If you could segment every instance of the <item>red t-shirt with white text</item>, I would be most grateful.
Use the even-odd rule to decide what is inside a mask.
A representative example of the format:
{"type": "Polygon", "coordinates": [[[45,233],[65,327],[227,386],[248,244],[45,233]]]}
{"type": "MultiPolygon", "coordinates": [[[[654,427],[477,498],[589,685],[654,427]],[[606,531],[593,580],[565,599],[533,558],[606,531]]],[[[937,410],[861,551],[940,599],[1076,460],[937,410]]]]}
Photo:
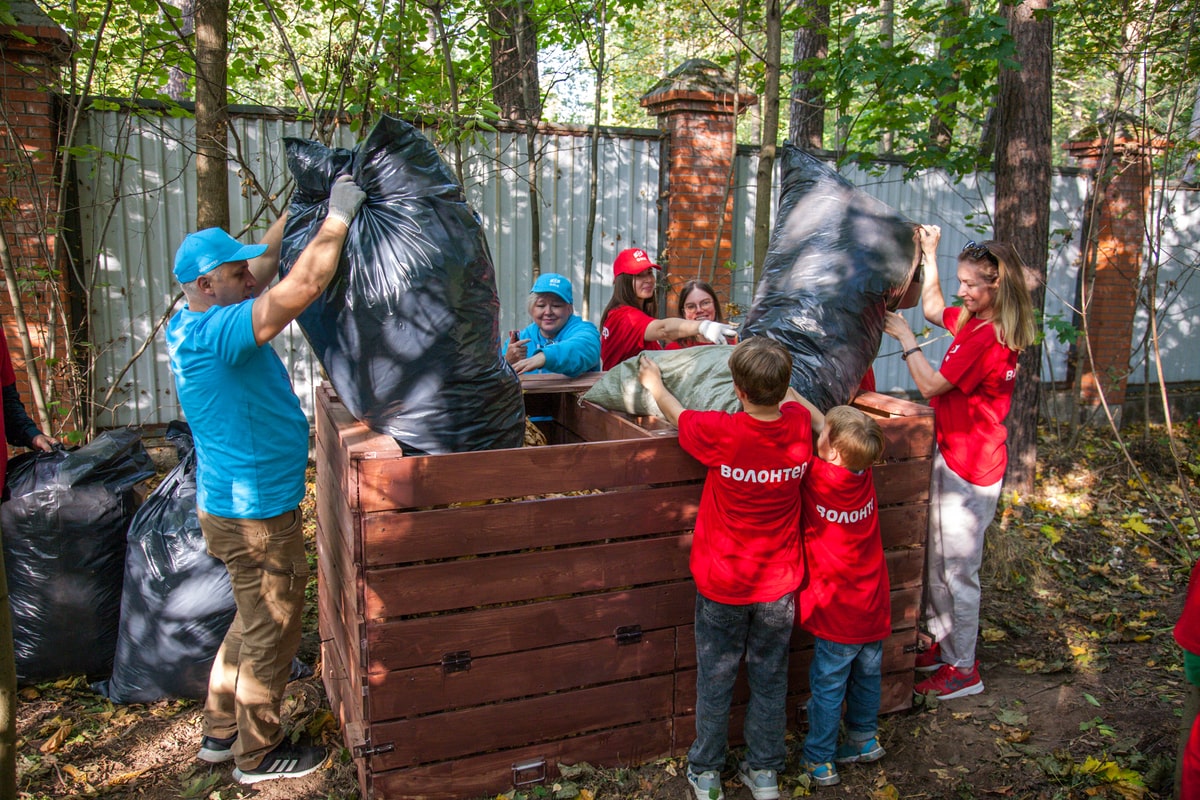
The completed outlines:
{"type": "Polygon", "coordinates": [[[603,370],[610,370],[623,361],[645,350],[661,350],[660,344],[655,341],[647,342],[644,337],[646,330],[655,319],[634,306],[623,305],[610,310],[603,320],[601,335],[601,358],[603,370]]]}
{"type": "Polygon", "coordinates": [[[772,602],[797,589],[804,574],[799,532],[801,502],[800,487],[812,453],[811,414],[798,403],[784,403],[778,420],[767,422],[754,419],[750,414],[684,410],[679,418],[679,441],[682,448],[708,468],[696,522],[689,566],[699,592],[712,601],[733,605],[772,602]]]}
{"type": "MultiPolygon", "coordinates": [[[[1009,411],[1015,382],[1018,353],[1001,343],[991,322],[973,318],[956,334],[939,368],[941,375],[953,385],[952,389],[931,399],[930,404],[935,409],[935,429],[938,448],[950,469],[965,480],[978,486],[990,486],[1003,478],[1007,460],[1005,419],[1009,411]]],[[[943,324],[951,331],[964,309],[952,306],[944,311],[943,324]]]]}
{"type": "MultiPolygon", "coordinates": [[[[5,335],[0,328],[0,387],[5,387],[15,383],[16,379],[5,335]]],[[[8,455],[5,423],[2,412],[0,414],[0,446],[5,450],[0,455],[0,491],[3,491],[6,476],[8,455]]]]}
{"type": "Polygon", "coordinates": [[[814,457],[802,487],[802,529],[808,581],[798,594],[797,621],[800,626],[822,639],[845,644],[861,644],[886,639],[891,633],[890,589],[878,518],[878,506],[871,470],[856,473],[814,457]]]}

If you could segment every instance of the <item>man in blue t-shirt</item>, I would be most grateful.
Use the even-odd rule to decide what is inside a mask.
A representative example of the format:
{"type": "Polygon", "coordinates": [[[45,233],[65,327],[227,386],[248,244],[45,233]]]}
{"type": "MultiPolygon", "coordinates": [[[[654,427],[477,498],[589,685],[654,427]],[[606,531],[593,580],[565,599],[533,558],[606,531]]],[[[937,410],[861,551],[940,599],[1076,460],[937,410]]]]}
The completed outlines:
{"type": "Polygon", "coordinates": [[[234,778],[244,784],[309,774],[321,766],[326,756],[324,748],[294,745],[285,739],[280,722],[280,709],[292,662],[300,642],[303,605],[308,576],[299,505],[304,496],[309,427],[283,365],[269,343],[325,290],[335,273],[350,222],[365,198],[362,191],[348,175],[337,178],[330,193],[328,217],[286,276],[267,290],[277,273],[285,215],[275,222],[258,245],[243,245],[217,227],[188,235],[176,254],[174,272],[183,289],[187,304],[167,324],[167,343],[179,401],[191,427],[197,454],[197,508],[209,553],[223,561],[229,573],[237,612],[212,666],[204,715],[204,733],[198,757],[212,764],[235,760],[234,778]]]}

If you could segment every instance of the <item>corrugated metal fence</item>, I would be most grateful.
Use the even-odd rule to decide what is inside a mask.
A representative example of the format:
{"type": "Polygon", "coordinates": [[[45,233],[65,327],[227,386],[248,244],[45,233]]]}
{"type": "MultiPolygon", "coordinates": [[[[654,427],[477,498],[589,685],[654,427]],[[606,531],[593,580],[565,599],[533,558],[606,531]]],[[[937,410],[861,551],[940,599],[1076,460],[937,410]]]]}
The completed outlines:
{"type": "MultiPolygon", "coordinates": [[[[128,158],[97,157],[80,163],[78,175],[84,267],[91,270],[91,341],[98,354],[99,397],[115,379],[119,384],[101,426],[163,423],[180,416],[160,326],[179,293],[171,272],[174,251],[196,222],[192,120],[105,112],[90,115],[75,144],[103,153],[128,153],[128,158]]],[[[524,133],[481,134],[464,146],[467,197],[481,217],[496,268],[503,331],[526,325],[525,299],[532,280],[529,163],[524,133]]],[[[659,242],[660,139],[657,130],[603,130],[599,139],[598,206],[588,318],[596,323],[611,291],[610,263],[620,249],[636,245],[656,254],[659,242]]],[[[589,198],[590,140],[582,130],[540,132],[536,140],[541,226],[541,269],[569,275],[576,289],[576,312],[583,310],[584,250],[589,198]]],[[[945,291],[954,291],[955,254],[966,240],[984,238],[991,225],[992,186],[986,177],[955,183],[935,171],[906,182],[898,165],[876,174],[850,169],[846,178],[913,220],[941,225],[944,234],[939,266],[945,291]]],[[[1200,380],[1200,365],[1186,353],[1200,287],[1193,279],[1200,249],[1200,199],[1194,191],[1156,194],[1169,210],[1158,251],[1166,255],[1161,283],[1172,293],[1162,325],[1167,331],[1164,372],[1171,381],[1200,380]]],[[[248,172],[230,171],[231,217],[248,223],[262,204],[248,174],[269,194],[285,192],[288,180],[283,141],[286,136],[309,137],[303,123],[264,113],[239,113],[233,117],[233,134],[248,172]]],[[[1045,314],[1071,320],[1077,273],[1079,231],[1088,185],[1083,174],[1055,174],[1052,195],[1052,247],[1045,314]]],[[[753,298],[752,243],[756,155],[747,149],[738,158],[735,174],[733,288],[731,299],[748,309],[753,298]]],[[[321,371],[297,326],[292,326],[275,342],[307,412],[321,371]]],[[[912,391],[912,382],[886,337],[875,367],[880,390],[912,391]]],[[[1060,380],[1065,372],[1066,347],[1049,337],[1042,377],[1060,380]]],[[[342,129],[337,145],[352,148],[356,136],[342,129]]],[[[935,363],[945,351],[944,339],[927,349],[935,363]]],[[[917,311],[909,311],[915,329],[925,326],[917,311]]],[[[1137,343],[1146,321],[1140,317],[1137,343]]]]}

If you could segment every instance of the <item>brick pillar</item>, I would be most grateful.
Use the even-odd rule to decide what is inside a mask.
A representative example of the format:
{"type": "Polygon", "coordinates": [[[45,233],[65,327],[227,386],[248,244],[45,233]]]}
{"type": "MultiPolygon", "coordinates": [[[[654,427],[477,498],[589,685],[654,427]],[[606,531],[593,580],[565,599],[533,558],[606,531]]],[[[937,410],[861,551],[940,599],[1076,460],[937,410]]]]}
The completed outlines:
{"type": "Polygon", "coordinates": [[[692,59],[682,64],[639,100],[647,113],[658,118],[659,128],[666,134],[663,197],[665,202],[666,240],[664,251],[657,259],[664,268],[671,286],[668,310],[673,315],[674,294],[683,282],[696,278],[711,282],[727,303],[732,287],[731,272],[724,267],[732,257],[733,194],[726,188],[732,185],[736,116],[758,101],[754,94],[738,93],[719,67],[710,61],[692,59]]]}
{"type": "MultiPolygon", "coordinates": [[[[72,45],[69,36],[31,1],[14,0],[10,7],[18,25],[0,27],[0,222],[16,274],[34,360],[48,404],[63,398],[56,388],[72,361],[63,320],[66,314],[57,304],[67,297],[58,236],[59,183],[56,177],[56,159],[59,136],[53,87],[57,85],[59,67],[68,59],[72,45]]],[[[35,409],[25,357],[6,278],[1,272],[0,310],[21,396],[32,418],[46,428],[35,409]]],[[[69,409],[51,414],[50,432],[61,433],[69,409]]]]}
{"type": "Polygon", "coordinates": [[[1081,285],[1086,288],[1090,283],[1086,311],[1091,353],[1090,362],[1086,347],[1080,346],[1078,368],[1081,372],[1080,402],[1084,407],[1100,405],[1099,392],[1102,387],[1107,402],[1119,412],[1124,400],[1128,379],[1134,318],[1136,310],[1146,231],[1146,213],[1152,176],[1151,158],[1162,150],[1159,143],[1140,139],[1134,132],[1117,132],[1111,143],[1104,139],[1068,142],[1064,147],[1084,168],[1094,172],[1093,195],[1087,206],[1094,210],[1088,221],[1090,233],[1085,239],[1095,242],[1094,273],[1081,272],[1081,285]]]}

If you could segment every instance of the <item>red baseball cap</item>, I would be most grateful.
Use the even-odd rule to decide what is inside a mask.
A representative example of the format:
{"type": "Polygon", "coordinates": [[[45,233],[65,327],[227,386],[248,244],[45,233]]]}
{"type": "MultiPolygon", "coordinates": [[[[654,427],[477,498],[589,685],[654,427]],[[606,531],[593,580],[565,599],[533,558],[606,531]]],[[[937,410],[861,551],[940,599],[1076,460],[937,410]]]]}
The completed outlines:
{"type": "Polygon", "coordinates": [[[661,270],[660,266],[654,263],[642,249],[632,248],[620,252],[614,262],[614,277],[623,274],[635,275],[643,272],[649,268],[661,270]]]}

